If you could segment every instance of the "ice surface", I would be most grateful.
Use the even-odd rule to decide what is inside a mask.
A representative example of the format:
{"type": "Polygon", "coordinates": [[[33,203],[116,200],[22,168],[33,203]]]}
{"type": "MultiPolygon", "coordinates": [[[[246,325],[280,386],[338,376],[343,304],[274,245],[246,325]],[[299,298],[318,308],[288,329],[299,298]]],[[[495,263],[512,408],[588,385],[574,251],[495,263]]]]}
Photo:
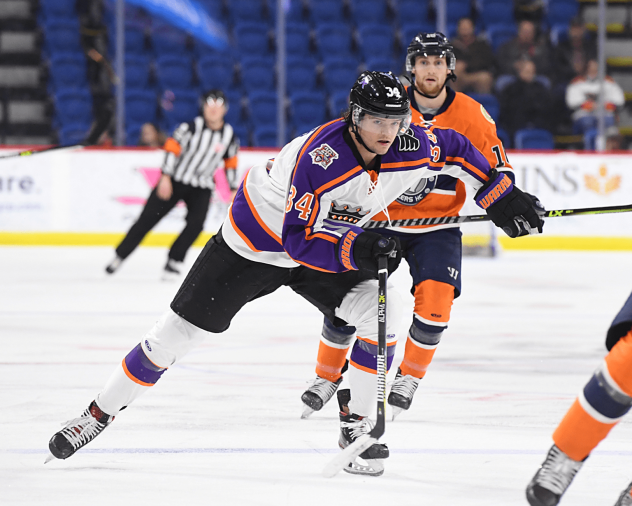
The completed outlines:
{"type": "MultiPolygon", "coordinates": [[[[159,281],[167,252],[159,248],[140,248],[113,277],[103,273],[113,251],[105,248],[2,247],[0,259],[0,505],[140,504],[145,505],[321,505],[334,503],[467,506],[526,505],[523,490],[548,451],[552,431],[605,354],[605,330],[631,290],[632,270],[630,253],[575,253],[511,252],[493,260],[465,258],[463,268],[463,294],[454,304],[451,324],[409,411],[387,426],[384,439],[392,450],[382,478],[367,478],[341,473],[331,480],[321,477],[321,470],[337,450],[338,414],[333,402],[307,420],[301,420],[300,395],[312,378],[322,316],[290,290],[281,290],[246,307],[225,334],[212,336],[166,373],[157,385],[121,414],[101,436],[70,459],[43,464],[49,439],[64,421],[78,416],[95,396],[117,364],[167,307],[179,285],[159,281]]],[[[612,505],[632,476],[632,419],[624,419],[586,462],[561,504],[581,506],[612,505]]],[[[410,325],[410,279],[404,266],[394,275],[408,305],[402,331],[410,325]]],[[[200,250],[193,250],[186,261],[189,266],[200,250]]],[[[400,361],[404,346],[399,346],[395,364],[400,361]]]]}

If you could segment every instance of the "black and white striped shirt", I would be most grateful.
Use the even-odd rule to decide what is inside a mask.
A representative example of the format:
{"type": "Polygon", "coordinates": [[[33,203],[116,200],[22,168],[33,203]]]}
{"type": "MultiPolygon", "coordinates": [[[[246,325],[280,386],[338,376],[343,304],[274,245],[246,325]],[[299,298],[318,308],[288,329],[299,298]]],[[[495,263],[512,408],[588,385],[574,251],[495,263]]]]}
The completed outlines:
{"type": "MultiPolygon", "coordinates": [[[[181,151],[179,156],[172,152],[167,152],[162,168],[162,173],[170,175],[172,179],[183,184],[206,189],[214,189],[213,175],[224,160],[229,160],[237,155],[239,148],[239,142],[231,125],[226,122],[220,130],[211,130],[205,123],[203,117],[198,116],[191,122],[182,124],[174,130],[173,139],[180,145],[181,151]]],[[[234,175],[235,171],[231,170],[226,172],[232,189],[235,185],[230,176],[234,175]]]]}

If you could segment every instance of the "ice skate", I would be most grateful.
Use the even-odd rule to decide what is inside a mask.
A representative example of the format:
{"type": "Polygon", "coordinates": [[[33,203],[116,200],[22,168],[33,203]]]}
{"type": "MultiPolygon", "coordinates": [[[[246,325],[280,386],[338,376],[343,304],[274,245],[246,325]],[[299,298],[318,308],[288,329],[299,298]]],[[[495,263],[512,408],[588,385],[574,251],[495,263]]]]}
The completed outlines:
{"type": "Polygon", "coordinates": [[[308,418],[314,411],[319,411],[331,398],[337,390],[343,379],[342,375],[337,382],[332,382],[326,379],[317,376],[311,386],[302,394],[301,399],[304,404],[304,410],[301,418],[304,419],[308,418]]]}
{"type": "Polygon", "coordinates": [[[627,488],[623,491],[618,500],[615,504],[614,506],[632,506],[632,483],[630,483],[627,488]]]}
{"type": "MultiPolygon", "coordinates": [[[[338,392],[338,398],[340,406],[340,434],[338,443],[340,448],[344,449],[354,442],[358,438],[370,432],[373,427],[374,423],[368,418],[349,413],[347,405],[350,397],[349,390],[343,390],[338,392]]],[[[367,463],[366,464],[356,461],[349,463],[347,467],[343,468],[347,473],[373,476],[379,476],[383,474],[384,470],[384,465],[383,460],[389,457],[389,452],[388,447],[384,444],[375,443],[358,456],[367,463]]]]}
{"type": "Polygon", "coordinates": [[[404,410],[408,410],[412,402],[413,396],[418,386],[420,380],[410,375],[402,375],[401,370],[399,367],[391,389],[388,399],[388,404],[392,406],[392,421],[404,410]]]}
{"type": "Polygon", "coordinates": [[[526,491],[528,501],[531,506],[556,506],[572,481],[575,475],[583,465],[583,461],[576,461],[571,459],[556,446],[554,444],[549,451],[545,460],[542,465],[529,484],[526,491]]]}
{"type": "Polygon", "coordinates": [[[117,256],[106,266],[105,270],[107,274],[113,274],[119,268],[123,261],[122,257],[117,256]]]}
{"type": "Polygon", "coordinates": [[[97,405],[95,401],[94,400],[79,418],[73,419],[67,422],[62,430],[56,433],[51,439],[49,443],[49,447],[51,454],[46,458],[45,464],[54,458],[61,459],[66,459],[95,438],[114,420],[114,416],[106,415],[97,405]]]}
{"type": "Polygon", "coordinates": [[[162,281],[176,281],[180,279],[182,271],[183,262],[177,261],[169,258],[163,270],[162,281]]]}

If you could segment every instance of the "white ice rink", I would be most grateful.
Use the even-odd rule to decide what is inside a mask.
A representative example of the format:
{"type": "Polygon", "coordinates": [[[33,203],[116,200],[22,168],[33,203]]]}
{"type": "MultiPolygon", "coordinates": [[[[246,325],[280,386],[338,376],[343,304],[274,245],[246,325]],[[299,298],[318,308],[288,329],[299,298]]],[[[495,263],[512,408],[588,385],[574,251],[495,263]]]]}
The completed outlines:
{"type": "MultiPolygon", "coordinates": [[[[113,369],[166,308],[179,285],[158,281],[167,253],[161,248],[140,248],[114,276],[108,278],[103,271],[113,252],[105,248],[1,247],[0,254],[0,505],[311,505],[342,504],[367,505],[496,506],[527,505],[523,491],[550,447],[552,431],[603,357],[605,331],[632,289],[632,253],[578,253],[504,252],[499,259],[463,259],[463,295],[455,302],[450,325],[409,411],[387,425],[384,439],[392,450],[383,477],[367,478],[341,473],[331,480],[321,477],[321,470],[337,450],[338,422],[335,401],[308,420],[301,420],[300,395],[312,378],[321,322],[319,312],[285,288],[244,308],[224,335],[212,337],[164,375],[157,385],[121,414],[103,434],[72,458],[43,465],[49,439],[65,420],[77,417],[99,391],[113,369]]],[[[589,458],[560,505],[611,506],[632,476],[632,419],[623,421],[589,458]]],[[[395,276],[407,303],[404,332],[410,323],[409,277],[404,264],[395,276]]],[[[401,360],[403,345],[398,348],[395,365],[401,360]]],[[[189,252],[189,266],[200,249],[189,252]]]]}

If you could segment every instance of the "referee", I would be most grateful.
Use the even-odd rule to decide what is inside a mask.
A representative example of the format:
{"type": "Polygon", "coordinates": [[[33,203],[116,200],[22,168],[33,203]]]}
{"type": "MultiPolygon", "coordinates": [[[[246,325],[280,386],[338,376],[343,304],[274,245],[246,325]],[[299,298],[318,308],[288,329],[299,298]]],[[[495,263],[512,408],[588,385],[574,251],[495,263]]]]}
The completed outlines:
{"type": "Polygon", "coordinates": [[[226,177],[232,190],[236,190],[236,172],[239,143],[230,124],[223,122],[228,108],[228,103],[222,90],[212,89],[202,96],[201,116],[196,117],[192,122],[181,124],[174,132],[173,137],[168,138],[163,147],[166,153],[159,182],[152,191],[140,216],[116,249],[116,258],[105,268],[108,274],[114,273],[125,259],[133,252],[145,236],[181,199],[187,206],[186,226],[172,245],[168,255],[168,259],[164,269],[164,279],[178,276],[186,253],[203,229],[214,185],[213,175],[223,162],[226,172],[226,177]]]}

